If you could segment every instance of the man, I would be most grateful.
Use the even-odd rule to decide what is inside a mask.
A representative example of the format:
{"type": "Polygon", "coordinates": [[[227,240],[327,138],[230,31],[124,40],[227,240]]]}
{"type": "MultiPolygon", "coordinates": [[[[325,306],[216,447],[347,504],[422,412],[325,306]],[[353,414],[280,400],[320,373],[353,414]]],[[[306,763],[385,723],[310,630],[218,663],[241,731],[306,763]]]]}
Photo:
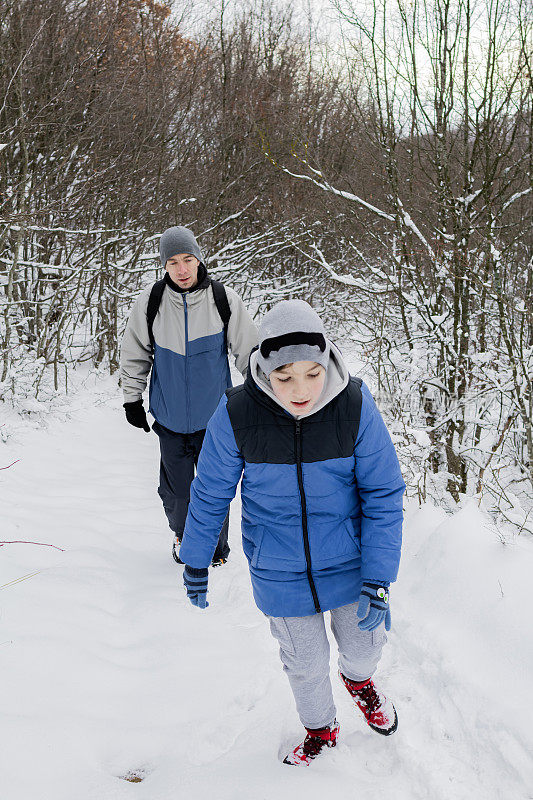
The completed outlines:
{"type": "MultiPolygon", "coordinates": [[[[130,425],[150,431],[142,399],[150,371],[149,411],[155,419],[153,429],[159,437],[161,457],[159,493],[174,537],[172,548],[174,559],[180,564],[179,552],[189,501],[189,491],[208,422],[224,392],[231,384],[227,352],[228,345],[241,374],[245,375],[250,352],[257,343],[256,328],[240,297],[231,289],[213,281],[208,275],[201,251],[191,230],[177,225],[166,230],[160,238],[160,260],[166,271],[164,280],[144,290],[133,306],[122,342],[121,355],[121,378],[126,416],[130,425]]],[[[229,519],[226,515],[213,559],[214,566],[225,563],[229,554],[228,539],[229,519]]]]}

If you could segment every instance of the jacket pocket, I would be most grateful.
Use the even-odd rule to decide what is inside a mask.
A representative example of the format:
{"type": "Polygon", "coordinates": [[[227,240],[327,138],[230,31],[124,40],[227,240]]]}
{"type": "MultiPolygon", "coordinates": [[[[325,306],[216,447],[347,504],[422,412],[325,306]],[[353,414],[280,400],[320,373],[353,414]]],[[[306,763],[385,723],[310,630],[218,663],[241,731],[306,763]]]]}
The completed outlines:
{"type": "Polygon", "coordinates": [[[360,523],[356,526],[352,518],[348,518],[345,522],[346,529],[351,539],[354,543],[359,553],[361,548],[361,544],[360,523]]]}
{"type": "Polygon", "coordinates": [[[220,353],[224,351],[224,337],[223,332],[220,333],[212,334],[192,340],[189,340],[188,346],[189,356],[195,357],[194,356],[214,351],[220,353]]]}
{"type": "Polygon", "coordinates": [[[262,540],[264,535],[264,528],[258,527],[254,533],[254,539],[252,543],[252,550],[250,558],[250,562],[251,566],[257,567],[258,563],[262,540]]]}
{"type": "Polygon", "coordinates": [[[310,531],[311,558],[313,566],[317,569],[321,569],[355,560],[360,558],[360,542],[350,518],[338,520],[328,526],[317,524],[310,531]]]}
{"type": "Polygon", "coordinates": [[[259,526],[254,533],[254,550],[250,560],[250,566],[260,569],[288,572],[300,572],[305,571],[306,565],[301,528],[289,526],[273,527],[259,526]]]}

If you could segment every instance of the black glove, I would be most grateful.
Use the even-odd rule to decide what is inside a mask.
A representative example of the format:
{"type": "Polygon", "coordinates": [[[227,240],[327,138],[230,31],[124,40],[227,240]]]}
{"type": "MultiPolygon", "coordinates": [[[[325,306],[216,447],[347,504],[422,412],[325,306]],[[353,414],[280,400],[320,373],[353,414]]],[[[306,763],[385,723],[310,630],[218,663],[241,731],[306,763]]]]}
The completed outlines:
{"type": "Polygon", "coordinates": [[[124,403],[123,406],[125,410],[127,420],[132,426],[143,429],[150,434],[150,429],[144,408],[142,398],[137,401],[124,403]]]}

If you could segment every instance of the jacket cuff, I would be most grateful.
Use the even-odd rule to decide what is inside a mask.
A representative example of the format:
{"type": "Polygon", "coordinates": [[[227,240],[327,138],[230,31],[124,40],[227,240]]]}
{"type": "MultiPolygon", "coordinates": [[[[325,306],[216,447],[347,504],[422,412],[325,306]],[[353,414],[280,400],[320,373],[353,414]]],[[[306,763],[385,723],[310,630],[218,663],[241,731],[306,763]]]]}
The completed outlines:
{"type": "Polygon", "coordinates": [[[124,389],[123,394],[124,403],[129,403],[136,402],[143,399],[143,392],[133,392],[125,390],[124,389]]]}
{"type": "Polygon", "coordinates": [[[386,588],[390,588],[390,583],[391,582],[378,579],[376,579],[364,578],[362,583],[367,585],[371,584],[379,586],[386,588]]]}

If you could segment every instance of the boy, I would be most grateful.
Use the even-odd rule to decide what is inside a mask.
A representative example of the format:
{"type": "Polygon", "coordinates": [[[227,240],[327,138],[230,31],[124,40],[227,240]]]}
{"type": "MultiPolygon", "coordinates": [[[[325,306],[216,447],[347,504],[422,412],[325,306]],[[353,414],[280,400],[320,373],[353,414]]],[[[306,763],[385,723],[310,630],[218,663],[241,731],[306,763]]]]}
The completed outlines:
{"type": "Polygon", "coordinates": [[[187,594],[192,603],[205,609],[208,570],[220,526],[241,477],[243,549],[248,558],[255,603],[269,618],[272,635],[279,641],[281,657],[306,734],[304,741],[285,757],[284,764],[307,765],[326,747],[335,747],[339,730],[329,674],[329,649],[323,612],[330,611],[332,630],[339,648],[339,676],[372,730],[388,736],[397,729],[395,707],[376,688],[372,680],[390,624],[387,589],[398,573],[401,541],[403,481],[394,448],[378,410],[365,384],[350,377],[338,348],[326,338],[321,319],[305,301],[293,300],[279,303],[265,315],[259,331],[259,349],[252,352],[246,384],[227,391],[208,426],[192,492],[181,552],[187,594]]]}

